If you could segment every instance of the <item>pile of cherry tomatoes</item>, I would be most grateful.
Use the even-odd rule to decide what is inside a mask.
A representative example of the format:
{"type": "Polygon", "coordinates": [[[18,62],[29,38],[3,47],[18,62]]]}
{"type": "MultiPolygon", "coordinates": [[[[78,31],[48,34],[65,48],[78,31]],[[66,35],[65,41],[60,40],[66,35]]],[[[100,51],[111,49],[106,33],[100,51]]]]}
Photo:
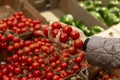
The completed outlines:
{"type": "MultiPolygon", "coordinates": [[[[81,36],[79,32],[73,29],[72,28],[71,26],[63,24],[59,22],[53,22],[53,23],[49,25],[45,25],[43,24],[38,20],[33,20],[24,16],[22,12],[15,12],[11,17],[2,19],[0,22],[0,49],[4,50],[6,52],[7,56],[0,56],[0,57],[4,57],[5,61],[3,61],[5,62],[0,64],[0,79],[5,80],[63,80],[67,78],[71,75],[72,75],[81,70],[84,65],[84,63],[83,65],[85,53],[80,49],[82,49],[83,43],[80,37],[81,36]],[[58,42],[55,42],[54,39],[55,38],[57,37],[59,32],[60,32],[58,42]],[[63,46],[59,44],[59,41],[61,44],[68,45],[68,47],[60,47],[63,46]],[[49,39],[49,37],[52,37],[52,39],[49,39]],[[51,31],[48,30],[51,28],[51,31]],[[26,37],[27,35],[27,38],[23,38],[26,37]]],[[[3,54],[2,51],[1,54],[3,54]]]]}

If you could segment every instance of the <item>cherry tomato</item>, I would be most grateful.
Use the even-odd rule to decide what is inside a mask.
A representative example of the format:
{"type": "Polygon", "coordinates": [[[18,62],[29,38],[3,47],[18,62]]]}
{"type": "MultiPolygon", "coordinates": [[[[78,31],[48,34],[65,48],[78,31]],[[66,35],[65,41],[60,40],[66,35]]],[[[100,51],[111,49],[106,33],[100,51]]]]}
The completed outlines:
{"type": "Polygon", "coordinates": [[[68,35],[66,33],[62,33],[60,37],[60,41],[63,43],[66,43],[68,40],[68,35]]]}
{"type": "Polygon", "coordinates": [[[69,75],[73,74],[73,70],[67,70],[67,74],[69,75]]]}
{"type": "Polygon", "coordinates": [[[68,67],[68,65],[65,61],[64,63],[61,63],[60,67],[63,69],[68,67]]]}
{"type": "Polygon", "coordinates": [[[3,36],[1,36],[0,39],[1,42],[6,42],[7,41],[7,37],[3,36]]]}
{"type": "Polygon", "coordinates": [[[59,76],[58,75],[54,75],[53,80],[59,80],[59,76]]]}
{"type": "Polygon", "coordinates": [[[24,46],[23,51],[27,54],[31,51],[29,47],[25,47],[24,46]]]}
{"type": "Polygon", "coordinates": [[[41,57],[40,59],[39,57],[38,62],[40,65],[43,64],[44,61],[41,57]]]}
{"type": "Polygon", "coordinates": [[[5,41],[4,43],[0,43],[0,48],[6,48],[7,47],[7,43],[5,41]]]}
{"type": "Polygon", "coordinates": [[[39,67],[39,63],[36,62],[32,63],[32,65],[33,69],[37,69],[39,67]]]}
{"type": "Polygon", "coordinates": [[[76,57],[75,60],[75,62],[79,64],[80,63],[81,63],[83,59],[80,57],[76,57]]]}
{"type": "Polygon", "coordinates": [[[79,32],[74,30],[70,33],[70,37],[74,40],[78,39],[80,36],[79,32]]]}
{"type": "Polygon", "coordinates": [[[29,56],[22,55],[21,60],[21,61],[25,62],[23,61],[27,61],[28,57],[29,56]]]}
{"type": "Polygon", "coordinates": [[[73,71],[76,71],[80,69],[79,66],[75,65],[72,67],[73,71]]]}
{"type": "Polygon", "coordinates": [[[48,36],[48,32],[49,28],[50,27],[46,26],[43,28],[43,33],[47,36],[48,36]]]}
{"type": "Polygon", "coordinates": [[[18,55],[14,54],[12,57],[12,60],[15,61],[13,62],[18,61],[18,55]]]}
{"type": "Polygon", "coordinates": [[[54,73],[52,72],[47,72],[45,75],[48,80],[52,80],[54,76],[54,73]]]}
{"type": "Polygon", "coordinates": [[[57,37],[56,36],[60,30],[58,29],[54,29],[52,32],[53,37],[57,37]]]}
{"type": "Polygon", "coordinates": [[[77,39],[75,40],[74,41],[74,47],[77,48],[82,48],[83,47],[83,43],[82,40],[78,39],[77,39]]]}
{"type": "Polygon", "coordinates": [[[34,26],[34,30],[40,30],[40,29],[42,25],[41,24],[37,24],[34,26]]]}
{"type": "Polygon", "coordinates": [[[21,72],[21,68],[15,68],[14,71],[15,74],[19,74],[21,72]]]}
{"type": "Polygon", "coordinates": [[[19,42],[21,40],[17,37],[13,37],[13,42],[19,42]]]}
{"type": "Polygon", "coordinates": [[[25,24],[22,22],[18,24],[19,29],[20,28],[25,27],[25,24]]]}
{"type": "Polygon", "coordinates": [[[71,31],[72,33],[72,28],[68,25],[66,25],[62,27],[62,31],[68,35],[70,35],[71,31]]]}
{"type": "Polygon", "coordinates": [[[19,49],[20,47],[19,43],[14,43],[14,49],[19,49]]]}
{"type": "Polygon", "coordinates": [[[51,25],[51,26],[53,30],[56,29],[60,29],[62,27],[61,23],[56,21],[57,22],[53,22],[51,25]]]}
{"type": "Polygon", "coordinates": [[[13,39],[13,35],[12,34],[8,34],[7,36],[7,40],[12,40],[13,39]]]}
{"type": "Polygon", "coordinates": [[[34,62],[33,59],[34,58],[29,57],[27,60],[28,65],[29,64],[32,64],[34,62]]]}
{"type": "Polygon", "coordinates": [[[71,47],[68,48],[68,52],[72,55],[76,54],[76,48],[71,46],[71,47]]]}
{"type": "Polygon", "coordinates": [[[14,49],[15,48],[11,45],[10,44],[7,48],[8,53],[9,52],[12,52],[14,49]]]}
{"type": "Polygon", "coordinates": [[[35,77],[39,77],[41,74],[40,70],[35,70],[33,73],[34,78],[35,77]]]}

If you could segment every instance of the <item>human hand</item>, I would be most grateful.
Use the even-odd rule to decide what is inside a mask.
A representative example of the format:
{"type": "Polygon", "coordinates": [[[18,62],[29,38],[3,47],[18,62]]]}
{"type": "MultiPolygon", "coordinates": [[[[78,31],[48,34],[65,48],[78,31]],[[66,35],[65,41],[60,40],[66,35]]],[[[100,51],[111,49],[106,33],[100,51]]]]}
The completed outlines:
{"type": "MultiPolygon", "coordinates": [[[[56,43],[60,46],[66,48],[64,47],[69,47],[71,43],[71,40],[68,41],[68,43],[62,43],[60,40],[61,35],[63,32],[61,29],[59,30],[56,36],[57,37],[53,37],[52,31],[52,27],[49,27],[48,32],[48,36],[49,40],[56,43]]],[[[84,43],[84,41],[86,38],[86,37],[82,31],[82,30],[79,29],[73,26],[69,26],[68,24],[68,28],[69,27],[73,30],[71,31],[75,31],[79,33],[79,39],[83,41],[84,43]]],[[[67,24],[61,23],[63,29],[64,25],[65,27],[66,25],[67,24]]],[[[49,26],[51,26],[50,24],[49,26]]],[[[70,36],[70,35],[69,34],[69,36],[70,36]]]]}

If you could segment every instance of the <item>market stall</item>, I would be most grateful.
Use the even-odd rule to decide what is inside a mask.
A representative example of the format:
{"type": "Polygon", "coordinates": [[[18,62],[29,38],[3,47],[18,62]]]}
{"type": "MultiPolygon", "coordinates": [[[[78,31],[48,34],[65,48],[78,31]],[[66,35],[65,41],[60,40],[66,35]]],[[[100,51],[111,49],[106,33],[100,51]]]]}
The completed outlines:
{"type": "MultiPolygon", "coordinates": [[[[111,39],[116,38],[120,38],[120,0],[14,0],[10,1],[6,0],[0,0],[0,80],[120,80],[120,69],[113,66],[119,66],[117,60],[119,64],[119,58],[117,55],[118,61],[116,58],[116,64],[112,64],[111,60],[107,57],[99,60],[104,62],[97,62],[97,54],[91,53],[94,57],[96,56],[96,63],[89,64],[90,60],[88,56],[88,52],[84,49],[86,49],[86,45],[91,45],[86,43],[86,38],[91,38],[95,36],[98,36],[111,39]],[[108,63],[104,60],[108,59],[108,63]],[[99,67],[98,64],[102,64],[99,67]],[[108,64],[103,64],[106,62],[108,64]]],[[[108,46],[105,51],[95,50],[102,54],[108,50],[112,48],[108,46]]],[[[96,43],[89,47],[98,47],[99,42],[94,42],[96,43]]],[[[110,52],[114,56],[116,51],[116,47],[111,49],[115,52],[110,52]]],[[[104,43],[99,45],[107,45],[106,44],[107,39],[104,43]]],[[[115,47],[118,44],[111,44],[115,47]]],[[[118,56],[119,51],[116,53],[118,56]]],[[[93,58],[91,55],[91,61],[93,58]]],[[[109,42],[111,43],[113,40],[109,42]]],[[[110,53],[106,53],[107,55],[110,53]]],[[[119,44],[119,39],[118,42],[119,44]]]]}

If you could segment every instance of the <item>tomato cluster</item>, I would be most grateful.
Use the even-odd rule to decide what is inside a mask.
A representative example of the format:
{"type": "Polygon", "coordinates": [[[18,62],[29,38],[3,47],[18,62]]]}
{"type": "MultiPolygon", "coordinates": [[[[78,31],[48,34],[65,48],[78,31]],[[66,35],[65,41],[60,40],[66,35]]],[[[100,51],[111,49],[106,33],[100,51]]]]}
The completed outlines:
{"type": "Polygon", "coordinates": [[[79,32],[72,29],[71,26],[67,25],[64,25],[59,22],[54,22],[50,25],[44,25],[38,20],[33,20],[25,17],[22,12],[15,12],[12,17],[2,19],[0,22],[0,48],[6,51],[7,54],[9,54],[4,62],[4,64],[1,63],[0,66],[0,79],[5,80],[31,80],[29,79],[36,80],[62,80],[69,77],[69,76],[74,74],[79,71],[80,71],[83,66],[84,56],[85,56],[83,51],[81,49],[83,45],[83,43],[81,39],[80,38],[80,34],[79,32]],[[68,44],[69,44],[69,47],[65,48],[61,48],[58,44],[50,41],[48,37],[48,32],[50,26],[52,29],[52,35],[54,39],[57,35],[60,30],[61,33],[59,39],[61,43],[68,44]],[[29,36],[26,33],[32,32],[29,38],[25,39],[20,36],[21,34],[25,33],[24,37],[25,36],[29,36]],[[70,41],[72,43],[67,43],[70,41]],[[39,33],[39,32],[41,32],[40,36],[39,33]]]}
{"type": "Polygon", "coordinates": [[[119,74],[115,73],[109,69],[100,69],[96,74],[95,78],[93,79],[98,80],[102,80],[100,79],[107,80],[118,80],[120,78],[119,74]]]}
{"type": "MultiPolygon", "coordinates": [[[[68,25],[64,25],[59,22],[54,22],[49,26],[52,27],[52,33],[53,37],[57,37],[56,36],[60,30],[61,34],[60,37],[60,41],[63,43],[67,43],[65,42],[69,41],[69,38],[73,40],[79,39],[80,37],[80,33],[77,31],[72,29],[72,27],[68,25]]],[[[43,28],[43,32],[47,37],[48,35],[48,26],[43,28]]],[[[81,44],[81,46],[82,46],[82,45],[81,44]]]]}

